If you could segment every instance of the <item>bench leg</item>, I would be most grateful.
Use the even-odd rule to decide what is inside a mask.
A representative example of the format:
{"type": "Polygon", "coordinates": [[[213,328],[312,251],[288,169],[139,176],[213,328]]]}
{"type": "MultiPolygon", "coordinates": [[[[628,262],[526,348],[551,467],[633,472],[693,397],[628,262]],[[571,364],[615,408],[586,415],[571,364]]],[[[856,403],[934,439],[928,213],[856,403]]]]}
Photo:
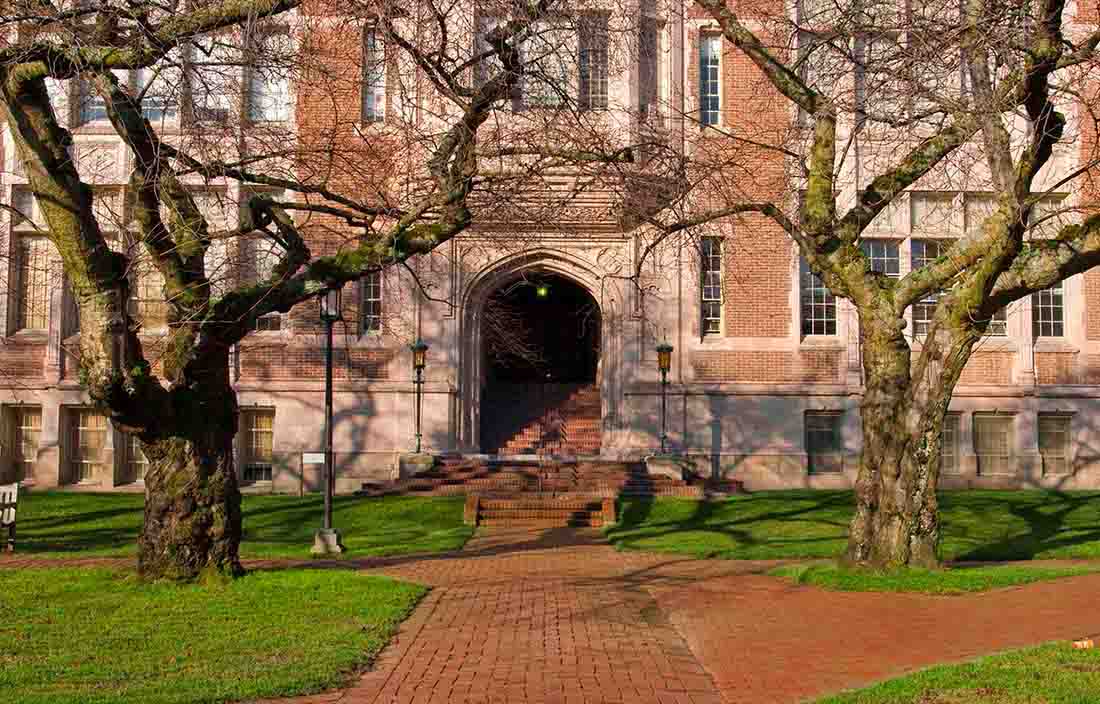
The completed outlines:
{"type": "Polygon", "coordinates": [[[14,553],[15,547],[15,534],[16,528],[14,523],[9,526],[9,532],[6,549],[7,554],[14,553]]]}

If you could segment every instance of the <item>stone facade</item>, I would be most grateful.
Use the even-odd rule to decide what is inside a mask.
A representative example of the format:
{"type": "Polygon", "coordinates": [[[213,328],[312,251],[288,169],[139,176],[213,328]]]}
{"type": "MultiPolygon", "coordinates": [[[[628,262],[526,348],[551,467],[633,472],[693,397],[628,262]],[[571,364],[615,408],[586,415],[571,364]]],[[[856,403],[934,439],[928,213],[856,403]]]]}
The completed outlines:
{"type": "MultiPolygon", "coordinates": [[[[640,288],[628,281],[652,233],[623,223],[596,194],[574,212],[562,212],[556,226],[476,227],[410,265],[422,287],[407,270],[389,270],[380,277],[382,331],[366,329],[361,308],[364,284],[345,289],[345,324],[336,327],[335,378],[335,447],[338,491],[353,491],[365,482],[398,477],[401,454],[413,450],[415,388],[408,344],[419,337],[430,345],[423,394],[424,449],[437,453],[482,451],[481,404],[486,380],[483,317],[488,296],[519,280],[561,276],[585,289],[600,307],[599,387],[602,419],[601,456],[622,459],[650,456],[659,445],[661,389],[654,346],[665,340],[675,346],[667,394],[668,441],[703,474],[739,479],[748,489],[848,487],[854,479],[861,441],[858,409],[862,385],[856,315],[844,301],[838,301],[830,334],[803,334],[798,252],[776,223],[755,215],[715,224],[703,235],[721,238],[720,317],[713,331],[704,331],[699,243],[685,240],[658,246],[642,264],[640,288]],[[835,433],[837,445],[816,459],[810,452],[810,428],[835,433]]],[[[951,468],[944,473],[944,486],[1100,488],[1100,273],[1092,271],[1063,283],[1062,335],[1033,335],[1034,301],[1022,300],[1008,309],[1003,334],[984,340],[965,371],[952,403],[951,468]]],[[[0,404],[4,410],[0,478],[18,475],[37,487],[69,486],[78,489],[139,489],[140,466],[121,433],[81,426],[79,410],[88,406],[71,349],[77,325],[63,285],[50,286],[44,326],[22,327],[15,312],[17,222],[0,214],[7,278],[0,304],[0,404]]],[[[240,437],[242,476],[252,491],[294,492],[318,489],[320,465],[308,462],[322,447],[324,343],[315,305],[282,316],[276,330],[257,331],[235,350],[233,371],[243,416],[240,437]]],[[[788,124],[793,117],[762,85],[749,60],[727,46],[722,56],[723,118],[734,132],[767,123],[788,124]]],[[[658,92],[667,103],[683,99],[688,114],[697,109],[699,37],[712,23],[694,11],[684,20],[671,13],[661,35],[663,63],[658,92]]],[[[358,138],[359,94],[302,85],[292,93],[297,103],[285,129],[301,141],[358,138]]],[[[97,185],[121,188],[126,180],[126,149],[102,125],[74,126],[75,157],[91,162],[97,185]]],[[[795,191],[778,159],[757,153],[747,157],[757,167],[749,190],[762,197],[780,198],[795,191]]],[[[360,51],[344,51],[348,35],[335,28],[312,37],[319,55],[357,84],[360,51]]],[[[874,234],[895,246],[901,275],[913,266],[913,242],[920,237],[904,217],[874,234]]],[[[4,132],[0,198],[11,204],[26,182],[4,132]]],[[[628,69],[611,82],[611,103],[636,101],[637,73],[628,69]]],[[[215,184],[225,201],[236,204],[245,196],[233,183],[215,184]]],[[[407,96],[386,95],[390,119],[407,96]]],[[[700,138],[684,149],[721,148],[700,138]]],[[[50,258],[51,280],[61,282],[59,263],[50,258]]],[[[368,155],[384,164],[394,153],[368,155]]],[[[355,182],[349,187],[368,191],[373,184],[355,182]]],[[[967,207],[961,194],[951,207],[967,207]]]]}

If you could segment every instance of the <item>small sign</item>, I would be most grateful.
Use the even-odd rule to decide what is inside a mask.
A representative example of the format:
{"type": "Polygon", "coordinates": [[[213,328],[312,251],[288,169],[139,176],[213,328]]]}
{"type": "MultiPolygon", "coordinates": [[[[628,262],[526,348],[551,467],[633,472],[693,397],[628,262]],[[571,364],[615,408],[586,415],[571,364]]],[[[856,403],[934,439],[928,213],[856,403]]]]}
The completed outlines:
{"type": "Polygon", "coordinates": [[[325,453],[321,452],[304,452],[302,458],[302,464],[325,464],[325,453]]]}

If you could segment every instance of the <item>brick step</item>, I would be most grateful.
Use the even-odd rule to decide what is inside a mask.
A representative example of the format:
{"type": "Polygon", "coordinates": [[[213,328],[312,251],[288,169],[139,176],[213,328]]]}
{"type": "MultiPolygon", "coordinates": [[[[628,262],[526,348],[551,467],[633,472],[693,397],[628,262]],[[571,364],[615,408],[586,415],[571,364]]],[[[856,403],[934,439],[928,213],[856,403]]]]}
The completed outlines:
{"type": "Polygon", "coordinates": [[[479,525],[491,527],[525,528],[540,529],[568,527],[572,528],[589,527],[596,528],[604,526],[603,520],[599,518],[565,522],[546,520],[487,519],[479,521],[479,525]]]}
{"type": "Polygon", "coordinates": [[[499,499],[501,500],[483,499],[480,505],[480,510],[487,513],[503,514],[510,512],[526,512],[530,511],[552,513],[587,512],[603,510],[601,501],[583,500],[535,500],[531,499],[519,500],[499,499]]]}

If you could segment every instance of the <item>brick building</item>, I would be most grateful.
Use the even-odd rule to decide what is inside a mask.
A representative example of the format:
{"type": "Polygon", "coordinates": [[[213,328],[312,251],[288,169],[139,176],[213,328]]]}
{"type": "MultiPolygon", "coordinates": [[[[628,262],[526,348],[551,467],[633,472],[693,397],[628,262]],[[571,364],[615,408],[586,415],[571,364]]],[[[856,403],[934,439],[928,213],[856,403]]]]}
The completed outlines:
{"type": "MultiPolygon", "coordinates": [[[[473,228],[425,257],[347,287],[335,355],[335,446],[339,491],[355,490],[365,481],[395,476],[398,455],[413,449],[414,383],[408,344],[419,337],[430,345],[424,387],[424,444],[432,452],[645,456],[660,444],[660,386],[654,347],[664,340],[675,347],[668,391],[668,441],[705,471],[736,477],[752,488],[849,486],[855,475],[861,439],[858,409],[862,386],[856,315],[803,265],[793,244],[773,222],[756,215],[715,222],[649,249],[655,237],[628,204],[646,198],[645,159],[638,159],[629,177],[531,208],[488,210],[473,228]],[[501,322],[523,336],[522,353],[501,348],[501,322]],[[639,282],[629,279],[644,254],[639,282]]],[[[644,2],[621,17],[622,6],[557,32],[578,62],[561,75],[601,133],[624,145],[657,133],[674,154],[738,154],[729,175],[742,197],[770,199],[796,211],[799,187],[783,159],[752,143],[776,144],[796,135],[801,116],[764,83],[747,58],[721,39],[713,22],[689,4],[661,9],[644,2]]],[[[955,391],[944,443],[944,485],[1100,487],[1100,273],[1090,272],[1007,308],[991,325],[955,391]]],[[[0,473],[41,487],[138,488],[145,467],[140,449],[88,404],[71,351],[79,325],[54,252],[36,228],[36,208],[4,127],[0,197],[29,217],[0,214],[6,283],[0,295],[0,399],[3,429],[0,473]]],[[[255,138],[306,145],[334,142],[361,150],[362,162],[342,177],[358,192],[402,186],[400,163],[417,146],[399,142],[400,126],[431,118],[430,95],[369,24],[319,11],[305,42],[325,71],[308,79],[244,68],[227,89],[145,101],[149,118],[178,140],[234,114],[255,138]]],[[[255,491],[315,489],[319,468],[302,460],[322,447],[324,348],[315,304],[265,318],[232,358],[242,417],[238,439],[241,480],[255,491]]],[[[865,252],[885,275],[901,275],[936,258],[952,239],[978,223],[992,201],[980,178],[937,179],[905,196],[865,234],[865,252]]],[[[77,82],[55,87],[57,110],[74,134],[73,156],[102,197],[101,223],[116,223],[119,246],[126,246],[127,150],[106,122],[103,106],[77,82]]],[[[207,263],[230,281],[246,280],[271,264],[265,242],[244,237],[207,263]]],[[[196,194],[214,228],[234,227],[239,205],[254,192],[231,182],[195,182],[196,194]]],[[[138,270],[134,307],[153,357],[163,323],[155,272],[138,270]]],[[[841,197],[850,197],[900,146],[877,148],[870,134],[842,170],[841,197]]],[[[1088,127],[1083,123],[1041,180],[1045,189],[1082,162],[1088,127]]],[[[556,97],[533,81],[524,84],[510,107],[515,113],[555,107],[556,97]]],[[[1078,188],[1051,192],[1049,207],[1086,205],[1089,195],[1078,188]]],[[[918,303],[907,316],[915,348],[932,306],[918,303]]],[[[338,225],[316,217],[314,233],[339,248],[338,225]]],[[[464,41],[475,47],[492,14],[481,12],[464,41]]],[[[842,89],[859,93],[860,75],[843,71],[842,89]]],[[[717,199],[724,184],[711,178],[699,199],[717,199]]],[[[260,41],[295,40],[294,32],[269,31],[260,41]]],[[[146,87],[151,77],[132,71],[131,86],[146,87]]],[[[577,175],[564,174],[558,190],[577,185],[577,175]]],[[[567,128],[547,120],[546,134],[567,128]]]]}

